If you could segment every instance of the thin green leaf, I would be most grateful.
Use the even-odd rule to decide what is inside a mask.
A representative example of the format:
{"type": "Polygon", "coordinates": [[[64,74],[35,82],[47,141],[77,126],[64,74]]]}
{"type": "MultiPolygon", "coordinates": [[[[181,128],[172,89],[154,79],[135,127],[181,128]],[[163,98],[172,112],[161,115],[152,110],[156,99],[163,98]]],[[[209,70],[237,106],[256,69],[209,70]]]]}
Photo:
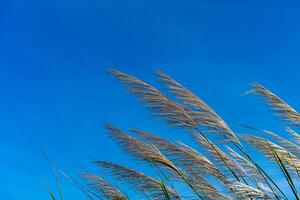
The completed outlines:
{"type": "Polygon", "coordinates": [[[60,199],[63,200],[64,200],[64,198],[61,185],[60,182],[59,176],[58,175],[56,166],[53,160],[51,159],[50,158],[45,150],[41,149],[41,152],[46,160],[49,162],[53,172],[54,176],[55,176],[56,184],[57,187],[60,195],[60,199]]]}

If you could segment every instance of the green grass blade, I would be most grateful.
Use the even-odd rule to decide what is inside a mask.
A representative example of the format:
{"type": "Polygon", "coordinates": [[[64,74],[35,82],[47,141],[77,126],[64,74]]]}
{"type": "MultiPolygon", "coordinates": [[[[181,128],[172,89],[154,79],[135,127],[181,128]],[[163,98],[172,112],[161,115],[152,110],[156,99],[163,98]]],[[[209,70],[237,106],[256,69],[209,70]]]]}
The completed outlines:
{"type": "Polygon", "coordinates": [[[179,197],[180,196],[177,192],[171,181],[167,175],[162,171],[164,170],[160,170],[162,169],[154,163],[153,162],[153,167],[158,170],[158,175],[160,179],[161,180],[162,180],[160,176],[161,173],[164,179],[165,180],[166,180],[168,184],[176,195],[179,197]]]}
{"type": "Polygon", "coordinates": [[[163,181],[162,180],[158,181],[160,182],[160,187],[161,185],[162,191],[163,191],[166,198],[166,200],[170,200],[170,197],[165,185],[163,181]]]}
{"type": "Polygon", "coordinates": [[[64,198],[61,185],[58,173],[57,174],[57,169],[55,164],[53,160],[51,159],[50,158],[45,150],[41,149],[41,152],[46,160],[48,161],[52,169],[52,171],[55,177],[56,183],[56,185],[58,189],[60,195],[60,199],[63,200],[64,200],[64,198]]]}
{"type": "Polygon", "coordinates": [[[160,186],[165,196],[166,200],[170,200],[170,198],[167,188],[164,183],[162,179],[161,178],[160,173],[162,173],[162,172],[158,166],[154,165],[159,171],[158,172],[158,178],[160,186]]]}
{"type": "Polygon", "coordinates": [[[50,196],[52,200],[57,200],[57,198],[56,198],[54,193],[53,193],[50,188],[46,183],[45,186],[47,190],[47,191],[50,196]]]}

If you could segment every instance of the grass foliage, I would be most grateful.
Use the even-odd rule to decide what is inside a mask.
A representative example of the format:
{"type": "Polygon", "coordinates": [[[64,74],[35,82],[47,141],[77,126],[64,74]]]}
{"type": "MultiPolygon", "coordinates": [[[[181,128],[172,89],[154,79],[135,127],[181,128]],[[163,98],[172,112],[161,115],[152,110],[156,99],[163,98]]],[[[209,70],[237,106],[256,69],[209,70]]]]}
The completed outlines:
{"type": "MultiPolygon", "coordinates": [[[[234,132],[220,116],[198,96],[161,71],[157,71],[157,75],[172,97],[170,98],[152,86],[133,76],[114,70],[108,72],[123,83],[128,92],[134,94],[151,112],[154,117],[164,121],[171,126],[181,128],[188,132],[200,148],[195,149],[182,142],[172,142],[151,133],[139,130],[130,130],[131,135],[110,124],[105,124],[107,133],[119,146],[123,151],[132,156],[152,170],[156,176],[152,177],[141,172],[118,164],[100,160],[93,162],[103,171],[104,177],[93,174],[80,174],[86,184],[82,184],[72,179],[62,172],[61,173],[82,191],[88,199],[103,199],[116,200],[139,199],[171,200],[175,199],[195,199],[210,200],[221,199],[225,200],[234,199],[249,199],[253,200],[260,199],[299,199],[297,184],[300,177],[300,136],[288,126],[296,127],[300,125],[300,114],[276,95],[266,88],[258,84],[253,84],[251,89],[248,93],[258,94],[274,110],[276,115],[285,121],[287,137],[282,137],[272,132],[243,125],[243,126],[260,132],[259,136],[252,134],[245,134],[241,135],[234,132]],[[257,150],[268,159],[275,169],[279,169],[276,180],[267,167],[256,161],[257,157],[248,152],[250,147],[257,150]],[[126,191],[122,190],[122,185],[129,189],[134,191],[135,196],[129,196],[126,191]],[[186,190],[183,194],[177,185],[185,185],[186,190]],[[281,180],[285,180],[286,184],[278,179],[279,175],[281,180]],[[288,190],[284,186],[288,185],[288,190]]],[[[55,176],[59,192],[58,199],[49,188],[48,190],[51,198],[64,200],[56,168],[50,161],[55,176]]]]}

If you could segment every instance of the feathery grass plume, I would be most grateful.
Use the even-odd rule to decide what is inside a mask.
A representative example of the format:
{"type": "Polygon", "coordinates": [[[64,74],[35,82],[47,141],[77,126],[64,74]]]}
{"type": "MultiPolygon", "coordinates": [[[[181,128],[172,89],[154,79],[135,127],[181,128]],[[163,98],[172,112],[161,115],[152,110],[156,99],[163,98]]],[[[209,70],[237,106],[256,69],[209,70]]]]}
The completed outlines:
{"type": "Polygon", "coordinates": [[[244,140],[249,144],[251,145],[263,153],[263,155],[264,155],[271,160],[275,161],[277,164],[277,160],[272,151],[273,148],[274,150],[283,164],[284,164],[287,169],[289,173],[296,175],[299,177],[300,163],[300,159],[284,148],[263,138],[257,136],[249,135],[243,135],[242,138],[244,140]],[[272,149],[269,148],[271,147],[272,149]]]}
{"type": "Polygon", "coordinates": [[[211,175],[217,178],[222,182],[225,183],[229,181],[223,172],[216,166],[204,156],[195,150],[188,146],[183,143],[179,143],[180,147],[171,142],[158,136],[152,134],[148,132],[137,130],[131,130],[138,135],[140,139],[146,142],[154,145],[162,152],[174,163],[178,166],[185,170],[185,172],[191,176],[199,175],[204,176],[211,175]]]}
{"type": "Polygon", "coordinates": [[[133,132],[138,135],[139,138],[147,143],[152,144],[155,146],[169,158],[172,162],[181,167],[184,168],[187,166],[192,166],[197,167],[197,168],[201,174],[210,174],[212,170],[216,168],[210,161],[199,153],[196,157],[195,154],[191,154],[173,143],[165,139],[147,132],[138,130],[130,130],[133,132]]]}
{"type": "Polygon", "coordinates": [[[262,191],[258,189],[256,189],[250,186],[244,184],[240,182],[237,182],[229,186],[233,189],[237,191],[236,192],[240,198],[244,200],[253,199],[260,199],[269,200],[273,199],[262,191]]]}
{"type": "MultiPolygon", "coordinates": [[[[191,176],[190,174],[186,176],[190,183],[194,185],[197,190],[203,192],[205,195],[205,200],[207,199],[212,200],[229,200],[234,198],[231,196],[235,196],[231,193],[228,193],[228,195],[222,193],[211,183],[205,178],[203,176],[196,173],[191,176]]],[[[192,172],[192,169],[191,170],[192,172]]]]}
{"type": "Polygon", "coordinates": [[[212,163],[206,158],[202,155],[186,145],[181,142],[180,147],[169,141],[157,136],[147,132],[143,131],[135,130],[131,130],[138,135],[140,139],[146,142],[154,145],[167,156],[169,157],[169,159],[183,170],[188,180],[193,183],[194,187],[198,188],[198,190],[202,190],[206,195],[208,197],[215,199],[223,199],[221,198],[227,199],[226,195],[222,194],[206,180],[203,176],[211,175],[216,177],[220,179],[225,183],[226,176],[212,163]]]}
{"type": "MultiPolygon", "coordinates": [[[[187,128],[192,129],[198,130],[197,125],[193,118],[195,116],[194,112],[189,109],[188,108],[174,102],[164,96],[163,94],[153,87],[138,79],[134,77],[120,72],[115,70],[110,70],[110,73],[117,77],[124,83],[129,87],[129,92],[134,93],[143,101],[146,103],[146,106],[155,111],[156,115],[169,122],[171,125],[187,127],[187,128]]],[[[238,139],[236,137],[233,132],[226,131],[220,135],[223,135],[228,140],[233,141],[239,143],[238,139]]],[[[222,122],[221,118],[217,118],[218,122],[213,121],[209,121],[210,124],[214,122],[218,124],[216,126],[222,127],[222,133],[226,129],[227,125],[222,122]]]]}
{"type": "Polygon", "coordinates": [[[282,145],[282,147],[286,149],[293,154],[299,158],[300,158],[300,148],[299,146],[284,138],[270,131],[264,130],[264,133],[268,135],[277,141],[282,145]]]}
{"type": "Polygon", "coordinates": [[[107,199],[116,200],[128,200],[128,199],[120,190],[115,187],[110,183],[104,179],[98,176],[91,174],[82,174],[81,177],[87,180],[89,183],[88,185],[100,194],[103,198],[107,199]]]}
{"type": "MultiPolygon", "coordinates": [[[[199,162],[206,162],[209,169],[208,172],[209,175],[211,175],[217,179],[226,190],[225,192],[227,195],[220,193],[217,195],[224,196],[220,199],[224,198],[225,199],[234,197],[232,198],[235,198],[236,197],[234,193],[235,191],[231,188],[227,186],[233,183],[233,182],[230,178],[223,173],[219,168],[205,157],[199,153],[199,152],[185,144],[181,142],[179,142],[179,144],[180,148],[192,155],[196,158],[199,158],[200,156],[199,162]],[[231,189],[231,193],[230,191],[231,189]]],[[[199,170],[194,170],[194,168],[186,166],[188,167],[191,172],[189,173],[196,179],[202,180],[202,174],[199,174],[199,170]]],[[[205,183],[206,179],[202,181],[207,185],[207,188],[211,188],[209,185],[210,184],[205,183]]],[[[205,173],[203,176],[207,176],[205,173]]],[[[211,192],[214,192],[214,189],[212,189],[213,191],[211,192]]]]}
{"type": "Polygon", "coordinates": [[[138,140],[133,137],[129,135],[128,135],[119,129],[109,124],[106,124],[106,128],[109,134],[121,147],[124,151],[134,156],[138,159],[146,161],[150,163],[156,163],[161,164],[161,165],[174,170],[174,172],[178,170],[168,158],[166,157],[153,145],[148,144],[138,140]]]}
{"type": "Polygon", "coordinates": [[[215,161],[218,165],[222,166],[224,170],[223,172],[228,176],[234,176],[232,177],[238,180],[236,181],[242,181],[241,179],[245,178],[248,176],[247,175],[239,165],[238,163],[237,163],[224,152],[218,147],[214,144],[209,142],[200,134],[195,133],[194,136],[196,141],[199,143],[203,150],[208,152],[210,156],[211,159],[215,161]]]}
{"type": "Polygon", "coordinates": [[[286,127],[286,132],[290,134],[295,142],[296,143],[299,145],[300,145],[300,135],[289,127],[286,127]]]}
{"type": "Polygon", "coordinates": [[[200,199],[203,199],[203,194],[196,190],[194,186],[190,183],[186,177],[186,175],[179,169],[166,157],[153,145],[145,143],[134,138],[133,137],[126,134],[120,130],[115,127],[111,125],[106,124],[106,127],[109,133],[113,138],[123,149],[123,150],[141,160],[146,161],[151,164],[156,163],[161,165],[167,168],[168,169],[172,170],[180,176],[196,194],[200,199]]]}
{"type": "Polygon", "coordinates": [[[130,93],[136,94],[139,99],[144,102],[146,106],[154,112],[154,116],[162,119],[166,121],[171,125],[181,127],[192,128],[196,126],[196,124],[192,118],[188,114],[185,108],[178,104],[172,101],[166,97],[159,91],[157,89],[133,76],[131,76],[116,70],[109,70],[110,73],[119,79],[127,86],[130,93]]]}
{"type": "MultiPolygon", "coordinates": [[[[203,164],[204,166],[203,168],[207,169],[207,174],[214,176],[215,177],[223,183],[224,183],[228,182],[227,178],[223,172],[213,163],[208,159],[197,151],[189,146],[181,142],[178,142],[179,145],[182,150],[191,157],[195,160],[194,163],[199,163],[197,164],[201,167],[203,164]]],[[[194,167],[193,167],[193,171],[196,173],[195,169],[198,169],[194,167]]],[[[188,166],[194,166],[192,165],[186,165],[188,166]]],[[[200,171],[198,170],[198,172],[202,172],[200,171]]],[[[202,174],[205,175],[207,175],[206,174],[202,174]]]]}
{"type": "Polygon", "coordinates": [[[229,153],[233,158],[239,165],[247,175],[252,182],[257,186],[259,186],[259,183],[265,183],[265,179],[264,178],[257,168],[245,158],[231,148],[227,146],[226,147],[229,153]]]}
{"type": "Polygon", "coordinates": [[[184,105],[185,105],[192,110],[189,114],[190,114],[196,123],[205,127],[209,128],[213,133],[224,134],[226,138],[232,140],[230,141],[238,142],[238,139],[222,118],[210,107],[201,99],[196,95],[167,75],[161,71],[157,69],[157,74],[164,84],[175,97],[182,101],[184,105]]]}
{"type": "Polygon", "coordinates": [[[243,169],[247,175],[247,176],[257,188],[258,189],[264,192],[268,196],[273,198],[271,199],[276,199],[277,197],[268,184],[265,178],[256,167],[245,158],[229,147],[228,146],[226,147],[229,153],[233,158],[243,169]]]}
{"type": "Polygon", "coordinates": [[[166,191],[163,191],[161,185],[160,181],[157,180],[142,173],[129,168],[118,165],[113,163],[101,161],[97,161],[95,162],[102,170],[103,168],[104,172],[114,177],[124,183],[125,183],[129,184],[132,188],[142,193],[147,193],[147,196],[152,199],[165,199],[165,192],[167,192],[170,198],[173,199],[180,199],[180,198],[175,191],[171,189],[166,187],[166,191]]]}
{"type": "Polygon", "coordinates": [[[256,93],[266,100],[267,104],[271,106],[275,111],[277,115],[286,120],[296,125],[300,125],[300,114],[285,102],[276,95],[270,91],[266,88],[256,83],[254,84],[252,84],[253,89],[247,93],[256,93]]]}
{"type": "MultiPolygon", "coordinates": [[[[230,183],[230,181],[220,169],[211,162],[205,157],[198,152],[196,150],[181,142],[177,142],[182,150],[186,152],[192,156],[196,159],[199,159],[198,162],[204,162],[209,169],[208,171],[208,175],[211,175],[218,180],[221,184],[221,185],[230,190],[231,189],[226,186],[230,183]]],[[[193,166],[195,165],[187,165],[186,168],[191,177],[192,178],[201,185],[204,186],[203,189],[206,194],[213,199],[231,199],[233,195],[232,194],[228,195],[223,194],[214,187],[204,176],[207,177],[207,175],[206,174],[202,175],[200,171],[196,169],[198,168],[193,166]]]]}

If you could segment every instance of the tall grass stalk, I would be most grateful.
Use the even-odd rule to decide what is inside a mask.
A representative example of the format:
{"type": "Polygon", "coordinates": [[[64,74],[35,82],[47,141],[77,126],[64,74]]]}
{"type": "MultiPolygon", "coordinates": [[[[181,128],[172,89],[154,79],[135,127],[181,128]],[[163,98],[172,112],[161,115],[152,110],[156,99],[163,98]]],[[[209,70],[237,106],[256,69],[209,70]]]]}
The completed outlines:
{"type": "MultiPolygon", "coordinates": [[[[278,135],[274,133],[236,122],[233,123],[251,130],[260,132],[263,138],[250,134],[246,135],[236,134],[220,116],[198,96],[161,71],[157,70],[156,74],[167,91],[173,98],[167,97],[165,93],[137,78],[119,71],[110,69],[109,73],[116,77],[124,84],[129,93],[133,94],[150,110],[155,118],[164,121],[171,126],[183,129],[190,133],[201,149],[196,150],[181,142],[176,143],[146,132],[137,130],[131,130],[137,137],[132,136],[112,125],[106,124],[107,133],[120,147],[123,151],[145,164],[145,168],[157,172],[157,179],[136,170],[110,162],[102,161],[94,161],[101,171],[102,176],[87,173],[81,176],[87,183],[89,189],[75,181],[71,181],[89,197],[93,199],[101,199],[124,200],[130,199],[179,200],[191,199],[212,200],[241,200],[248,199],[252,200],[289,199],[299,199],[298,191],[300,164],[300,135],[290,128],[285,129],[293,140],[278,135]],[[247,148],[253,147],[272,162],[274,167],[279,170],[289,186],[290,191],[283,190],[284,186],[273,178],[274,174],[262,163],[258,163],[256,157],[247,148]],[[182,190],[177,187],[184,184],[191,190],[185,192],[190,192],[189,196],[181,194],[182,190]],[[119,185],[124,185],[124,191],[119,189],[119,185]],[[135,196],[131,196],[132,192],[135,196]]],[[[255,93],[262,97],[275,113],[289,125],[300,126],[300,115],[297,111],[268,89],[258,84],[253,84],[251,90],[245,94],[255,93]]],[[[62,191],[56,169],[53,168],[61,200],[63,200],[62,191]]],[[[49,190],[51,198],[56,200],[54,194],[49,190]]]]}

